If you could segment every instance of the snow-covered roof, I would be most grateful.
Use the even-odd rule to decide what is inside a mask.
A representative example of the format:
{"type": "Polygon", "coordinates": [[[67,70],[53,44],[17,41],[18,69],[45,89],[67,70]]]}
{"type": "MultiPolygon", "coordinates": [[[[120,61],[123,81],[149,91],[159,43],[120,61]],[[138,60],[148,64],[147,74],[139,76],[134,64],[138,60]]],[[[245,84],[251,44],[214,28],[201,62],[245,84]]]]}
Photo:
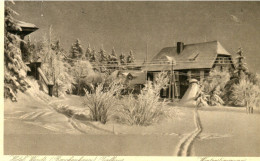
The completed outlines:
{"type": "Polygon", "coordinates": [[[20,30],[19,30],[11,28],[7,28],[8,31],[12,33],[15,33],[16,34],[25,36],[37,30],[38,29],[39,29],[37,26],[31,23],[23,22],[24,21],[15,20],[15,22],[17,25],[18,26],[22,29],[20,30]]]}
{"type": "Polygon", "coordinates": [[[16,20],[17,25],[23,28],[37,28],[38,30],[37,26],[31,23],[24,22],[22,21],[16,20]]]}
{"type": "Polygon", "coordinates": [[[177,47],[166,47],[161,50],[152,60],[151,63],[156,65],[151,65],[144,67],[144,70],[151,71],[158,71],[169,70],[171,69],[171,65],[170,61],[167,65],[167,57],[173,57],[176,61],[176,65],[174,65],[174,69],[176,70],[189,69],[210,68],[213,66],[216,59],[217,55],[222,55],[231,56],[231,54],[225,50],[223,46],[217,41],[213,41],[209,42],[206,42],[194,44],[190,44],[184,45],[184,50],[180,53],[177,52],[177,47]],[[161,65],[160,62],[164,62],[161,65]]]}
{"type": "Polygon", "coordinates": [[[129,81],[130,85],[141,84],[145,84],[146,82],[146,73],[142,71],[130,71],[128,75],[130,75],[134,78],[133,79],[129,81]]]}

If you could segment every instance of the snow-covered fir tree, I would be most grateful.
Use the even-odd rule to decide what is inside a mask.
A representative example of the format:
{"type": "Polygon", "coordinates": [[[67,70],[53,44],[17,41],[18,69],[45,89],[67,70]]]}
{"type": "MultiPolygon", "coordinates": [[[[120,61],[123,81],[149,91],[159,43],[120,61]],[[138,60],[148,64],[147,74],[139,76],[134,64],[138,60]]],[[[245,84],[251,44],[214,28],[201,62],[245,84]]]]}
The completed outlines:
{"type": "Polygon", "coordinates": [[[102,48],[101,46],[99,53],[100,57],[100,60],[98,60],[102,63],[106,63],[108,61],[108,57],[105,50],[104,49],[102,44],[102,48]]]}
{"type": "Polygon", "coordinates": [[[135,61],[134,55],[132,50],[131,49],[127,58],[127,63],[134,63],[135,61]]]}
{"type": "Polygon", "coordinates": [[[112,64],[117,63],[117,57],[116,52],[114,47],[113,47],[111,52],[112,53],[108,55],[108,59],[111,65],[112,64]]]}
{"type": "Polygon", "coordinates": [[[82,57],[83,53],[83,49],[79,39],[77,39],[75,43],[72,44],[70,51],[70,58],[73,59],[80,59],[82,57]]]}
{"type": "Polygon", "coordinates": [[[122,64],[123,66],[126,62],[126,59],[124,53],[120,53],[122,54],[119,56],[121,66],[122,64]]]}
{"type": "Polygon", "coordinates": [[[244,78],[247,73],[248,73],[248,69],[245,62],[244,63],[245,58],[243,52],[241,48],[240,47],[237,53],[238,56],[236,57],[237,63],[236,61],[236,66],[235,75],[236,73],[239,79],[240,79],[244,78]]]}
{"type": "Polygon", "coordinates": [[[21,31],[21,28],[14,22],[16,22],[14,18],[13,19],[13,14],[17,14],[16,12],[7,6],[5,8],[4,30],[4,94],[5,98],[9,98],[13,101],[17,101],[16,96],[16,92],[17,94],[18,90],[22,91],[25,91],[29,86],[27,82],[25,81],[26,73],[29,69],[23,61],[22,58],[22,54],[20,48],[20,43],[21,39],[18,36],[11,33],[10,30],[17,31],[21,31]]]}
{"type": "Polygon", "coordinates": [[[88,46],[86,50],[85,56],[87,60],[90,60],[90,58],[92,50],[90,46],[90,44],[88,44],[88,46]]]}
{"type": "Polygon", "coordinates": [[[97,60],[95,47],[94,47],[91,52],[90,54],[89,61],[92,62],[96,62],[97,60]]]}

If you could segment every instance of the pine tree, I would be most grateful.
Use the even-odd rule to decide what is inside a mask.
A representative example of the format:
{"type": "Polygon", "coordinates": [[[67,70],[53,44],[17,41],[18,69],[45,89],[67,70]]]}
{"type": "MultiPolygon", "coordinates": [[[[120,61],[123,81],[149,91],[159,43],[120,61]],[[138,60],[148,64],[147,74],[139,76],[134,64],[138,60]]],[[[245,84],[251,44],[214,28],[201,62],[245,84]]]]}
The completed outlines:
{"type": "Polygon", "coordinates": [[[105,50],[103,49],[103,45],[100,49],[99,53],[100,57],[100,62],[102,63],[106,63],[108,61],[108,57],[105,50]]]}
{"type": "Polygon", "coordinates": [[[116,54],[116,52],[113,46],[111,53],[111,55],[109,52],[108,59],[108,64],[110,64],[112,65],[107,68],[111,70],[108,72],[113,72],[115,68],[116,70],[118,66],[118,60],[116,54]]]}
{"type": "Polygon", "coordinates": [[[22,91],[25,91],[29,86],[27,82],[25,81],[26,73],[29,69],[23,61],[21,51],[19,46],[20,46],[21,39],[16,35],[8,31],[21,31],[21,28],[15,23],[15,19],[13,18],[12,14],[17,14],[15,11],[8,7],[5,7],[4,39],[4,94],[5,98],[9,98],[13,101],[17,101],[16,96],[16,92],[17,94],[18,90],[22,91]]]}
{"type": "Polygon", "coordinates": [[[117,57],[116,52],[114,46],[112,49],[111,55],[116,58],[117,57]]]}
{"type": "Polygon", "coordinates": [[[91,51],[89,61],[92,62],[96,62],[97,58],[96,59],[96,54],[95,47],[92,49],[92,53],[91,51]]]}
{"type": "Polygon", "coordinates": [[[108,59],[110,64],[117,64],[117,57],[116,52],[113,46],[111,53],[111,54],[108,55],[108,59]]]}
{"type": "Polygon", "coordinates": [[[71,55],[70,56],[71,59],[81,59],[81,58],[83,54],[83,48],[82,47],[79,39],[78,38],[74,44],[72,44],[70,52],[71,55]]]}
{"type": "Polygon", "coordinates": [[[248,68],[246,67],[246,63],[244,62],[245,58],[243,53],[242,48],[239,48],[238,52],[237,53],[238,56],[236,58],[237,60],[236,65],[236,69],[234,73],[238,75],[236,76],[240,79],[243,79],[244,78],[247,73],[248,75],[248,68]]]}
{"type": "Polygon", "coordinates": [[[127,63],[134,63],[135,60],[134,55],[132,50],[131,49],[127,58],[127,63]]]}
{"type": "Polygon", "coordinates": [[[87,60],[90,60],[91,55],[92,51],[90,45],[91,44],[88,44],[88,48],[86,50],[85,56],[87,60]]]}
{"type": "Polygon", "coordinates": [[[121,53],[120,57],[119,55],[120,60],[120,64],[123,65],[127,62],[126,61],[124,53],[121,53]]]}

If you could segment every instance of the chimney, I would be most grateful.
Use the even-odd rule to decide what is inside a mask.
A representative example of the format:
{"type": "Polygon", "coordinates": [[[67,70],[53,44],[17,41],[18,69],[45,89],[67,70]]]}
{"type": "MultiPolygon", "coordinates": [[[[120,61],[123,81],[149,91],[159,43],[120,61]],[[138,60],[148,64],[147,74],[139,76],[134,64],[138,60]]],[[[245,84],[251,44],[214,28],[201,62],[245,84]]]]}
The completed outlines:
{"type": "Polygon", "coordinates": [[[184,47],[184,43],[182,42],[177,42],[177,53],[179,54],[183,51],[184,47]]]}

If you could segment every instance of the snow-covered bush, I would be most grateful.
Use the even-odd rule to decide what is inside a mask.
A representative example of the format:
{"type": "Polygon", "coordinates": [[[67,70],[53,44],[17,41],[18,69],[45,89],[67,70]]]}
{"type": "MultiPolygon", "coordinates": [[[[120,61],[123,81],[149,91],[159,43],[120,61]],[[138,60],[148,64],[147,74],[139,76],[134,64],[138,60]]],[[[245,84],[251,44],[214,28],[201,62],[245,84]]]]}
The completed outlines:
{"type": "Polygon", "coordinates": [[[246,79],[242,79],[238,84],[234,84],[232,87],[232,96],[231,96],[234,101],[234,104],[240,106],[246,106],[248,110],[249,107],[250,108],[259,107],[260,99],[260,88],[258,85],[254,85],[253,83],[246,79]]]}
{"type": "Polygon", "coordinates": [[[197,94],[195,98],[196,102],[196,106],[199,107],[204,106],[208,106],[209,96],[210,95],[206,95],[205,92],[204,93],[201,89],[197,94]]]}
{"type": "Polygon", "coordinates": [[[89,81],[88,77],[91,75],[95,75],[94,70],[93,72],[92,66],[89,61],[85,60],[83,61],[77,61],[72,68],[72,70],[71,74],[74,78],[76,85],[75,83],[76,91],[75,89],[74,94],[80,95],[84,95],[85,93],[83,89],[84,88],[86,88],[86,86],[89,86],[89,81]]]}
{"type": "Polygon", "coordinates": [[[230,79],[230,75],[228,71],[226,70],[222,71],[215,69],[214,69],[210,71],[209,76],[204,80],[202,84],[203,90],[207,95],[209,95],[207,102],[209,104],[214,106],[217,105],[223,105],[224,103],[224,101],[222,99],[223,96],[225,91],[225,87],[227,83],[230,79]]]}
{"type": "Polygon", "coordinates": [[[163,87],[164,89],[168,83],[169,80],[166,73],[162,73],[158,74],[156,79],[155,82],[148,81],[144,88],[142,89],[140,94],[137,97],[137,98],[132,95],[126,96],[124,101],[123,102],[118,108],[114,117],[117,121],[131,125],[135,125],[146,126],[150,125],[159,121],[165,116],[164,105],[164,101],[160,101],[160,91],[163,87]]]}
{"type": "Polygon", "coordinates": [[[109,84],[106,84],[103,82],[98,85],[93,92],[88,92],[90,91],[85,90],[84,102],[84,106],[88,108],[90,111],[90,116],[91,120],[95,121],[99,121],[104,124],[107,122],[108,118],[111,113],[110,109],[115,106],[118,101],[118,95],[119,95],[121,91],[123,86],[118,81],[114,81],[109,84]]]}
{"type": "Polygon", "coordinates": [[[227,70],[221,71],[217,69],[214,69],[210,71],[209,75],[203,82],[204,91],[209,94],[210,92],[212,95],[215,90],[219,90],[219,95],[222,96],[224,89],[224,88],[226,84],[230,79],[230,75],[228,71],[227,70]]]}

